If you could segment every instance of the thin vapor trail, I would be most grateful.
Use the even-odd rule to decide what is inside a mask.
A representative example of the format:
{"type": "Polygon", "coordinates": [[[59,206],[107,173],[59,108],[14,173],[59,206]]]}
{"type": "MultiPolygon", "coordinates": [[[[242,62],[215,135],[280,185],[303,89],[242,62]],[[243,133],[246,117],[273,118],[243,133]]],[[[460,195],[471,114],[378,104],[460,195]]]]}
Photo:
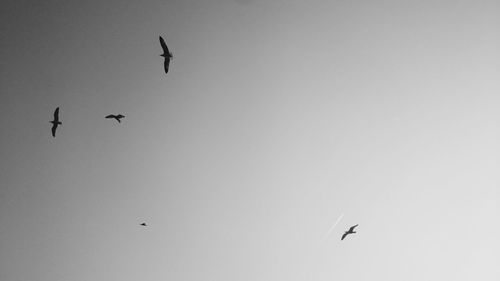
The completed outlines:
{"type": "Polygon", "coordinates": [[[334,229],[343,217],[344,215],[344,213],[342,213],[337,219],[335,222],[330,228],[326,234],[323,240],[323,241],[327,241],[326,240],[330,235],[334,229]]]}

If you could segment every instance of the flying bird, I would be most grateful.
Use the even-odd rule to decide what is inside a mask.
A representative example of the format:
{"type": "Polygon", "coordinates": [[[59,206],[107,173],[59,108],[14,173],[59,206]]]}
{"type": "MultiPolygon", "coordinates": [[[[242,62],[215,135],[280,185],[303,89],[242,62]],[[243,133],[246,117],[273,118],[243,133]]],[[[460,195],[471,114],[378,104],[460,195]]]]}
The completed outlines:
{"type": "Polygon", "coordinates": [[[341,240],[343,240],[348,234],[352,234],[357,233],[353,230],[359,225],[357,224],[355,225],[350,227],[350,229],[343,234],[341,240]]]}
{"type": "Polygon", "coordinates": [[[63,123],[59,121],[59,107],[57,107],[53,114],[53,120],[49,122],[52,123],[52,127],[51,129],[53,137],[55,137],[57,127],[63,123]]]}
{"type": "Polygon", "coordinates": [[[159,38],[161,46],[163,50],[163,54],[159,55],[163,57],[164,57],[164,69],[165,73],[168,73],[169,67],[170,62],[173,57],[171,52],[169,50],[163,38],[160,36],[159,38]]]}
{"type": "Polygon", "coordinates": [[[142,226],[148,226],[146,225],[148,224],[144,223],[139,224],[142,226]]]}
{"type": "Polygon", "coordinates": [[[125,116],[121,114],[116,115],[110,114],[111,115],[108,115],[104,118],[112,119],[116,119],[120,124],[121,122],[121,120],[119,120],[125,117],[125,116]]]}

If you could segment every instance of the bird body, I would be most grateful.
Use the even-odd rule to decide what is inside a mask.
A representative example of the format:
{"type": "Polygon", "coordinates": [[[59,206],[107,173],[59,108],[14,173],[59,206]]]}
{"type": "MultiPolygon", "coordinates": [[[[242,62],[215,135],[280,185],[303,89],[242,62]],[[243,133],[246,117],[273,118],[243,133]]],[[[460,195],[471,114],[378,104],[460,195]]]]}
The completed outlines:
{"type": "Polygon", "coordinates": [[[160,56],[164,57],[164,69],[165,73],[168,73],[169,67],[170,62],[173,57],[172,53],[169,50],[164,40],[160,35],[159,38],[160,42],[163,52],[160,56]]]}
{"type": "Polygon", "coordinates": [[[53,120],[49,122],[52,123],[52,126],[51,131],[54,138],[56,134],[56,130],[58,126],[58,125],[62,125],[62,122],[59,121],[59,107],[57,107],[53,114],[53,120]]]}
{"type": "Polygon", "coordinates": [[[121,120],[119,120],[125,117],[125,116],[121,114],[116,115],[112,114],[108,115],[104,118],[111,119],[116,119],[120,124],[121,122],[121,120]]]}
{"type": "Polygon", "coordinates": [[[359,225],[357,224],[355,225],[350,227],[350,229],[343,234],[341,238],[341,240],[345,240],[344,239],[347,235],[357,233],[353,230],[359,225]]]}

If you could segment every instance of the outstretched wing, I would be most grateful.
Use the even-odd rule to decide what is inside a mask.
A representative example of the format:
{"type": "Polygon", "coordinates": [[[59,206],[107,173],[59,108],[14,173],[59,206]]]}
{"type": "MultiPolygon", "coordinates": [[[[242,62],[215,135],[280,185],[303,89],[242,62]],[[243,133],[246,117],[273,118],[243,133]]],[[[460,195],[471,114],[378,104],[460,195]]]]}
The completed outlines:
{"type": "Polygon", "coordinates": [[[345,232],[342,236],[341,240],[345,240],[344,239],[348,234],[348,232],[345,232]]]}
{"type": "Polygon", "coordinates": [[[354,230],[358,225],[357,223],[356,225],[352,226],[349,230],[349,232],[353,232],[354,230]]]}
{"type": "Polygon", "coordinates": [[[53,138],[54,137],[55,137],[57,126],[58,126],[57,123],[54,123],[52,126],[51,130],[53,138]]]}
{"type": "Polygon", "coordinates": [[[168,48],[164,40],[160,35],[159,37],[160,43],[162,48],[165,55],[168,55],[170,53],[168,48]]]}
{"type": "Polygon", "coordinates": [[[115,117],[119,118],[124,118],[125,116],[121,114],[120,114],[115,117]]]}
{"type": "Polygon", "coordinates": [[[57,122],[59,121],[59,107],[57,107],[56,110],[55,109],[53,116],[54,114],[54,121],[57,122]]]}
{"type": "Polygon", "coordinates": [[[108,115],[104,118],[115,118],[115,116],[111,114],[109,115],[108,115]]]}
{"type": "Polygon", "coordinates": [[[165,73],[168,73],[170,61],[170,57],[165,57],[164,64],[164,69],[165,73]]]}

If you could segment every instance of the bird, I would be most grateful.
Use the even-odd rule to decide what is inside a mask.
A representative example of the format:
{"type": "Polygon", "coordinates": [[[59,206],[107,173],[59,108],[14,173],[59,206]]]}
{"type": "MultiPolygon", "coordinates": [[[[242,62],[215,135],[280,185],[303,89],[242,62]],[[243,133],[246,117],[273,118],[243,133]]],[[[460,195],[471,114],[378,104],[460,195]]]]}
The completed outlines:
{"type": "Polygon", "coordinates": [[[55,118],[49,123],[52,123],[52,127],[51,129],[53,137],[55,137],[57,127],[63,123],[59,121],[59,107],[57,107],[54,112],[53,114],[53,118],[55,118]]]}
{"type": "Polygon", "coordinates": [[[142,226],[148,226],[146,225],[148,224],[144,223],[139,224],[142,226]]]}
{"type": "Polygon", "coordinates": [[[170,61],[173,57],[171,52],[169,50],[164,40],[160,35],[159,37],[160,43],[163,50],[163,54],[159,55],[163,57],[164,57],[164,69],[165,73],[168,73],[170,61]]]}
{"type": "Polygon", "coordinates": [[[117,120],[120,124],[121,123],[120,119],[124,118],[125,116],[121,114],[115,115],[111,114],[109,115],[108,115],[104,118],[112,119],[112,118],[117,120]]]}
{"type": "Polygon", "coordinates": [[[353,230],[359,225],[357,224],[355,225],[350,227],[350,229],[343,234],[341,240],[343,240],[348,234],[352,234],[357,233],[353,230]]]}

